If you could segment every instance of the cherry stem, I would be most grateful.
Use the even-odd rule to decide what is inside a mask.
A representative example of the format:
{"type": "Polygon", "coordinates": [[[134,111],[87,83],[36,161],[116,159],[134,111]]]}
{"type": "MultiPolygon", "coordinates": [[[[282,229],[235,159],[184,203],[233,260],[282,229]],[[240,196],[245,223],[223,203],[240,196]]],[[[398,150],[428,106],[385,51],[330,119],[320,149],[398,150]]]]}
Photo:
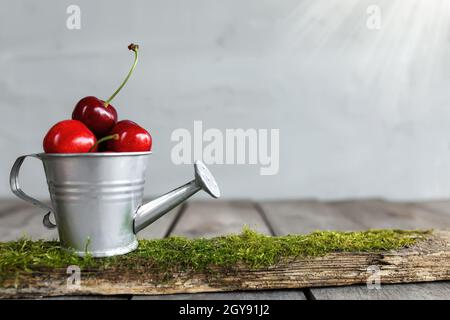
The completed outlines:
{"type": "Polygon", "coordinates": [[[96,141],[96,143],[90,148],[88,152],[92,152],[100,143],[110,140],[118,140],[119,138],[119,134],[112,134],[114,135],[109,135],[102,138],[96,141]]]}
{"type": "Polygon", "coordinates": [[[133,51],[135,55],[134,62],[128,74],[122,83],[114,93],[104,102],[104,107],[108,107],[110,103],[114,98],[121,90],[127,82],[132,74],[137,64],[138,60],[138,52],[139,46],[135,44],[130,44],[128,47],[129,50],[133,51]]]}

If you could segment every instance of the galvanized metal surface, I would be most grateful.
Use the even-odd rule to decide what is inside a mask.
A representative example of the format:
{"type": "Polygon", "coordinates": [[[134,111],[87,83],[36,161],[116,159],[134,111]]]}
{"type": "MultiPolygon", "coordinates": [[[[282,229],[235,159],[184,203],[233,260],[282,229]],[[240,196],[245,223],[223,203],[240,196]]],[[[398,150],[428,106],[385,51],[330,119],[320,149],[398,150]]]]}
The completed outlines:
{"type": "MultiPolygon", "coordinates": [[[[215,197],[219,196],[220,192],[213,177],[201,161],[195,164],[196,179],[142,206],[147,162],[151,152],[134,152],[130,153],[34,154],[30,156],[40,159],[43,163],[51,199],[51,207],[27,195],[21,190],[18,178],[21,165],[27,156],[19,157],[13,166],[10,177],[11,191],[20,198],[54,214],[61,244],[65,248],[81,256],[89,253],[95,257],[112,256],[129,252],[137,248],[138,244],[135,233],[152,223],[197,192],[203,189],[215,197]]],[[[44,216],[44,225],[50,228],[55,226],[50,222],[49,213],[44,216]]]]}
{"type": "Polygon", "coordinates": [[[215,198],[220,197],[220,191],[216,181],[211,173],[201,161],[197,161],[194,165],[195,171],[195,179],[182,186],[167,193],[162,196],[139,207],[135,218],[134,229],[136,233],[149,225],[158,219],[164,214],[173,208],[186,200],[198,191],[203,190],[215,198]]]}

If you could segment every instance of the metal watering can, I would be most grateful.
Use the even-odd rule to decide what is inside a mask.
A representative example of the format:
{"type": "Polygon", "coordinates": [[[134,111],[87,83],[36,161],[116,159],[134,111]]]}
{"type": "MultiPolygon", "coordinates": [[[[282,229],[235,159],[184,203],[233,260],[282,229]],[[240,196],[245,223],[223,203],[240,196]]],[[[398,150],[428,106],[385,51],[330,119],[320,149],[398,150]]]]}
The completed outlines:
{"type": "Polygon", "coordinates": [[[57,227],[62,248],[69,250],[80,256],[88,253],[95,257],[103,257],[124,254],[134,250],[138,245],[136,233],[149,225],[200,190],[204,190],[214,198],[220,197],[220,191],[214,177],[203,163],[198,161],[194,164],[195,172],[195,179],[180,187],[169,192],[150,202],[142,204],[147,160],[152,152],[131,152],[127,153],[99,153],[51,154],[43,153],[27,155],[17,158],[11,170],[10,179],[10,186],[13,193],[20,198],[49,212],[43,218],[44,226],[51,229],[57,227]],[[27,156],[40,159],[43,163],[52,203],[51,207],[25,194],[20,187],[18,177],[21,165],[27,156]],[[51,212],[55,216],[56,225],[50,221],[51,212]]]}

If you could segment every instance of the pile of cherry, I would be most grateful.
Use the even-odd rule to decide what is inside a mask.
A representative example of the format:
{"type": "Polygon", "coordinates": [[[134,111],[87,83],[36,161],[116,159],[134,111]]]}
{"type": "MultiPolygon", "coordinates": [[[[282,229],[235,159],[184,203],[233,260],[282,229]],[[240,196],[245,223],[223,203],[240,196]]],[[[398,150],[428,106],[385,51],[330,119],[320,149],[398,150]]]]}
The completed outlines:
{"type": "Polygon", "coordinates": [[[104,101],[93,96],[89,96],[82,99],[76,104],[72,114],[72,120],[64,120],[57,123],[49,130],[44,139],[43,145],[45,153],[76,153],[99,152],[136,152],[151,151],[152,143],[151,135],[143,128],[134,122],[129,120],[118,121],[117,111],[110,103],[113,99],[126,83],[131,75],[137,63],[139,46],[134,44],[129,44],[128,49],[134,52],[135,57],[134,62],[127,76],[123,82],[110,98],[104,101]]]}

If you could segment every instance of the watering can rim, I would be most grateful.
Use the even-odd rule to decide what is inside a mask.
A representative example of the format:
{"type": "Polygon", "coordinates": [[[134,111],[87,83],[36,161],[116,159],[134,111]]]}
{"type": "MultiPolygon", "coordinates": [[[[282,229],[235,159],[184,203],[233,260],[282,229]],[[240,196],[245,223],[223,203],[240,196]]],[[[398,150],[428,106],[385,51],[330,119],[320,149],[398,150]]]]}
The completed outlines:
{"type": "Polygon", "coordinates": [[[103,152],[81,153],[43,153],[45,152],[35,154],[36,157],[41,158],[50,158],[54,157],[58,158],[77,157],[112,157],[135,156],[148,155],[152,154],[151,150],[146,152],[103,152]]]}

